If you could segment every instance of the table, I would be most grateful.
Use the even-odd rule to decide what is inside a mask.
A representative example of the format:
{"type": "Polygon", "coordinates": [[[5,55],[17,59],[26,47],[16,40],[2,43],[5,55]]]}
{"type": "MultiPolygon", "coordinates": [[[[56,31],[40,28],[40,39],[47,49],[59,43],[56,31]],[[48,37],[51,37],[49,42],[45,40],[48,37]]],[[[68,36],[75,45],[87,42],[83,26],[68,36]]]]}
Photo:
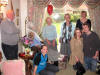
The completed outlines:
{"type": "Polygon", "coordinates": [[[31,62],[28,60],[33,60],[33,55],[23,55],[25,54],[21,55],[23,53],[19,53],[19,57],[23,59],[25,62],[25,67],[26,75],[32,75],[32,67],[33,67],[31,62]]]}

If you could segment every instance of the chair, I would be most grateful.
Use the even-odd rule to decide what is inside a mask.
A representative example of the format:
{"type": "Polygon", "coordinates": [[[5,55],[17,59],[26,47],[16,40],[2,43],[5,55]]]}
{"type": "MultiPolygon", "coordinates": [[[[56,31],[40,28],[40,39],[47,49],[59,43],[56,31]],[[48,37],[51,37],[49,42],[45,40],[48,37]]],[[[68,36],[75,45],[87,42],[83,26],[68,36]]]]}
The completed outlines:
{"type": "Polygon", "coordinates": [[[25,64],[24,60],[20,59],[18,60],[8,60],[4,62],[3,63],[1,69],[3,75],[25,75],[25,64]]]}

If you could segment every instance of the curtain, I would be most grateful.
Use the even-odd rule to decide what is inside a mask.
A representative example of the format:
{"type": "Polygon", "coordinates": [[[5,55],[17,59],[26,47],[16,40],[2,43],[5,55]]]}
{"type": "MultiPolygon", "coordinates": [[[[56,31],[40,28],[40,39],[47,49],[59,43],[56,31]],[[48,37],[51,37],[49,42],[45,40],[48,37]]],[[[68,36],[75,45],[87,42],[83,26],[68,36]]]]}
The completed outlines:
{"type": "Polygon", "coordinates": [[[85,0],[85,2],[88,7],[89,8],[93,9],[97,7],[100,3],[100,0],[85,0]]]}
{"type": "Polygon", "coordinates": [[[43,22],[44,14],[45,8],[41,7],[36,7],[35,5],[34,9],[33,20],[35,26],[35,30],[34,28],[35,32],[40,33],[41,31],[42,26],[43,22]]]}
{"type": "Polygon", "coordinates": [[[34,31],[38,33],[40,33],[42,28],[43,20],[44,17],[45,7],[47,7],[48,4],[50,4],[50,0],[33,0],[33,8],[34,6],[33,14],[32,19],[33,17],[33,22],[35,26],[35,27],[34,31]]]}
{"type": "Polygon", "coordinates": [[[71,7],[76,8],[80,7],[84,1],[85,0],[69,0],[68,3],[71,7]]]}
{"type": "Polygon", "coordinates": [[[51,0],[51,2],[55,8],[61,8],[65,6],[68,1],[69,0],[51,0]]]}
{"type": "Polygon", "coordinates": [[[42,7],[46,7],[51,1],[52,0],[33,0],[33,4],[36,6],[42,7]]]}
{"type": "Polygon", "coordinates": [[[28,17],[32,18],[31,19],[31,23],[32,22],[34,26],[34,30],[36,33],[40,33],[41,31],[43,20],[44,16],[45,8],[50,2],[50,0],[28,0],[28,17]]]}

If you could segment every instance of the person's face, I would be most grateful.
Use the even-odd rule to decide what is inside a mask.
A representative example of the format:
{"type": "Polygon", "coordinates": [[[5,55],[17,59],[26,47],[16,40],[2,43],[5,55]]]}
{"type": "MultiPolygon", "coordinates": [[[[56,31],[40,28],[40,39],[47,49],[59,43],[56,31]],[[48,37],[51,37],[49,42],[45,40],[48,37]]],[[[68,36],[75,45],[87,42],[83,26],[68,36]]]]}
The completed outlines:
{"type": "Polygon", "coordinates": [[[84,32],[87,33],[90,31],[88,26],[86,25],[84,25],[83,28],[84,32]]]}
{"type": "Polygon", "coordinates": [[[84,18],[86,18],[87,14],[84,12],[85,13],[81,13],[81,17],[84,18]]]}
{"type": "Polygon", "coordinates": [[[81,37],[81,31],[80,30],[76,30],[76,32],[75,32],[77,37],[81,37]]]}
{"type": "Polygon", "coordinates": [[[28,36],[30,36],[28,37],[33,39],[35,35],[33,32],[30,32],[28,36]]]}
{"type": "Polygon", "coordinates": [[[69,15],[65,15],[65,20],[70,22],[70,16],[69,15]]]}
{"type": "Polygon", "coordinates": [[[7,17],[12,21],[13,21],[15,16],[14,17],[14,12],[9,12],[11,13],[7,14],[7,17]]]}
{"type": "Polygon", "coordinates": [[[51,25],[52,23],[52,19],[51,18],[47,18],[46,22],[47,22],[48,25],[51,25]]]}
{"type": "Polygon", "coordinates": [[[48,50],[47,51],[47,46],[43,46],[43,49],[42,47],[41,51],[43,54],[47,54],[48,50]]]}

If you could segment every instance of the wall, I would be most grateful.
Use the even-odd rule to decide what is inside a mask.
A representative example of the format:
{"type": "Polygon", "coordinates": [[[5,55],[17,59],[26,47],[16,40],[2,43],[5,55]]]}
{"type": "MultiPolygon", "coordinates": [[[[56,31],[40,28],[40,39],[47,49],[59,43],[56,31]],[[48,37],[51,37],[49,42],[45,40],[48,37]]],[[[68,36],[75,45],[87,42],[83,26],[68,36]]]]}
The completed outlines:
{"type": "Polygon", "coordinates": [[[99,36],[100,38],[100,5],[94,9],[89,9],[89,12],[92,23],[93,31],[95,31],[99,36]]]}

